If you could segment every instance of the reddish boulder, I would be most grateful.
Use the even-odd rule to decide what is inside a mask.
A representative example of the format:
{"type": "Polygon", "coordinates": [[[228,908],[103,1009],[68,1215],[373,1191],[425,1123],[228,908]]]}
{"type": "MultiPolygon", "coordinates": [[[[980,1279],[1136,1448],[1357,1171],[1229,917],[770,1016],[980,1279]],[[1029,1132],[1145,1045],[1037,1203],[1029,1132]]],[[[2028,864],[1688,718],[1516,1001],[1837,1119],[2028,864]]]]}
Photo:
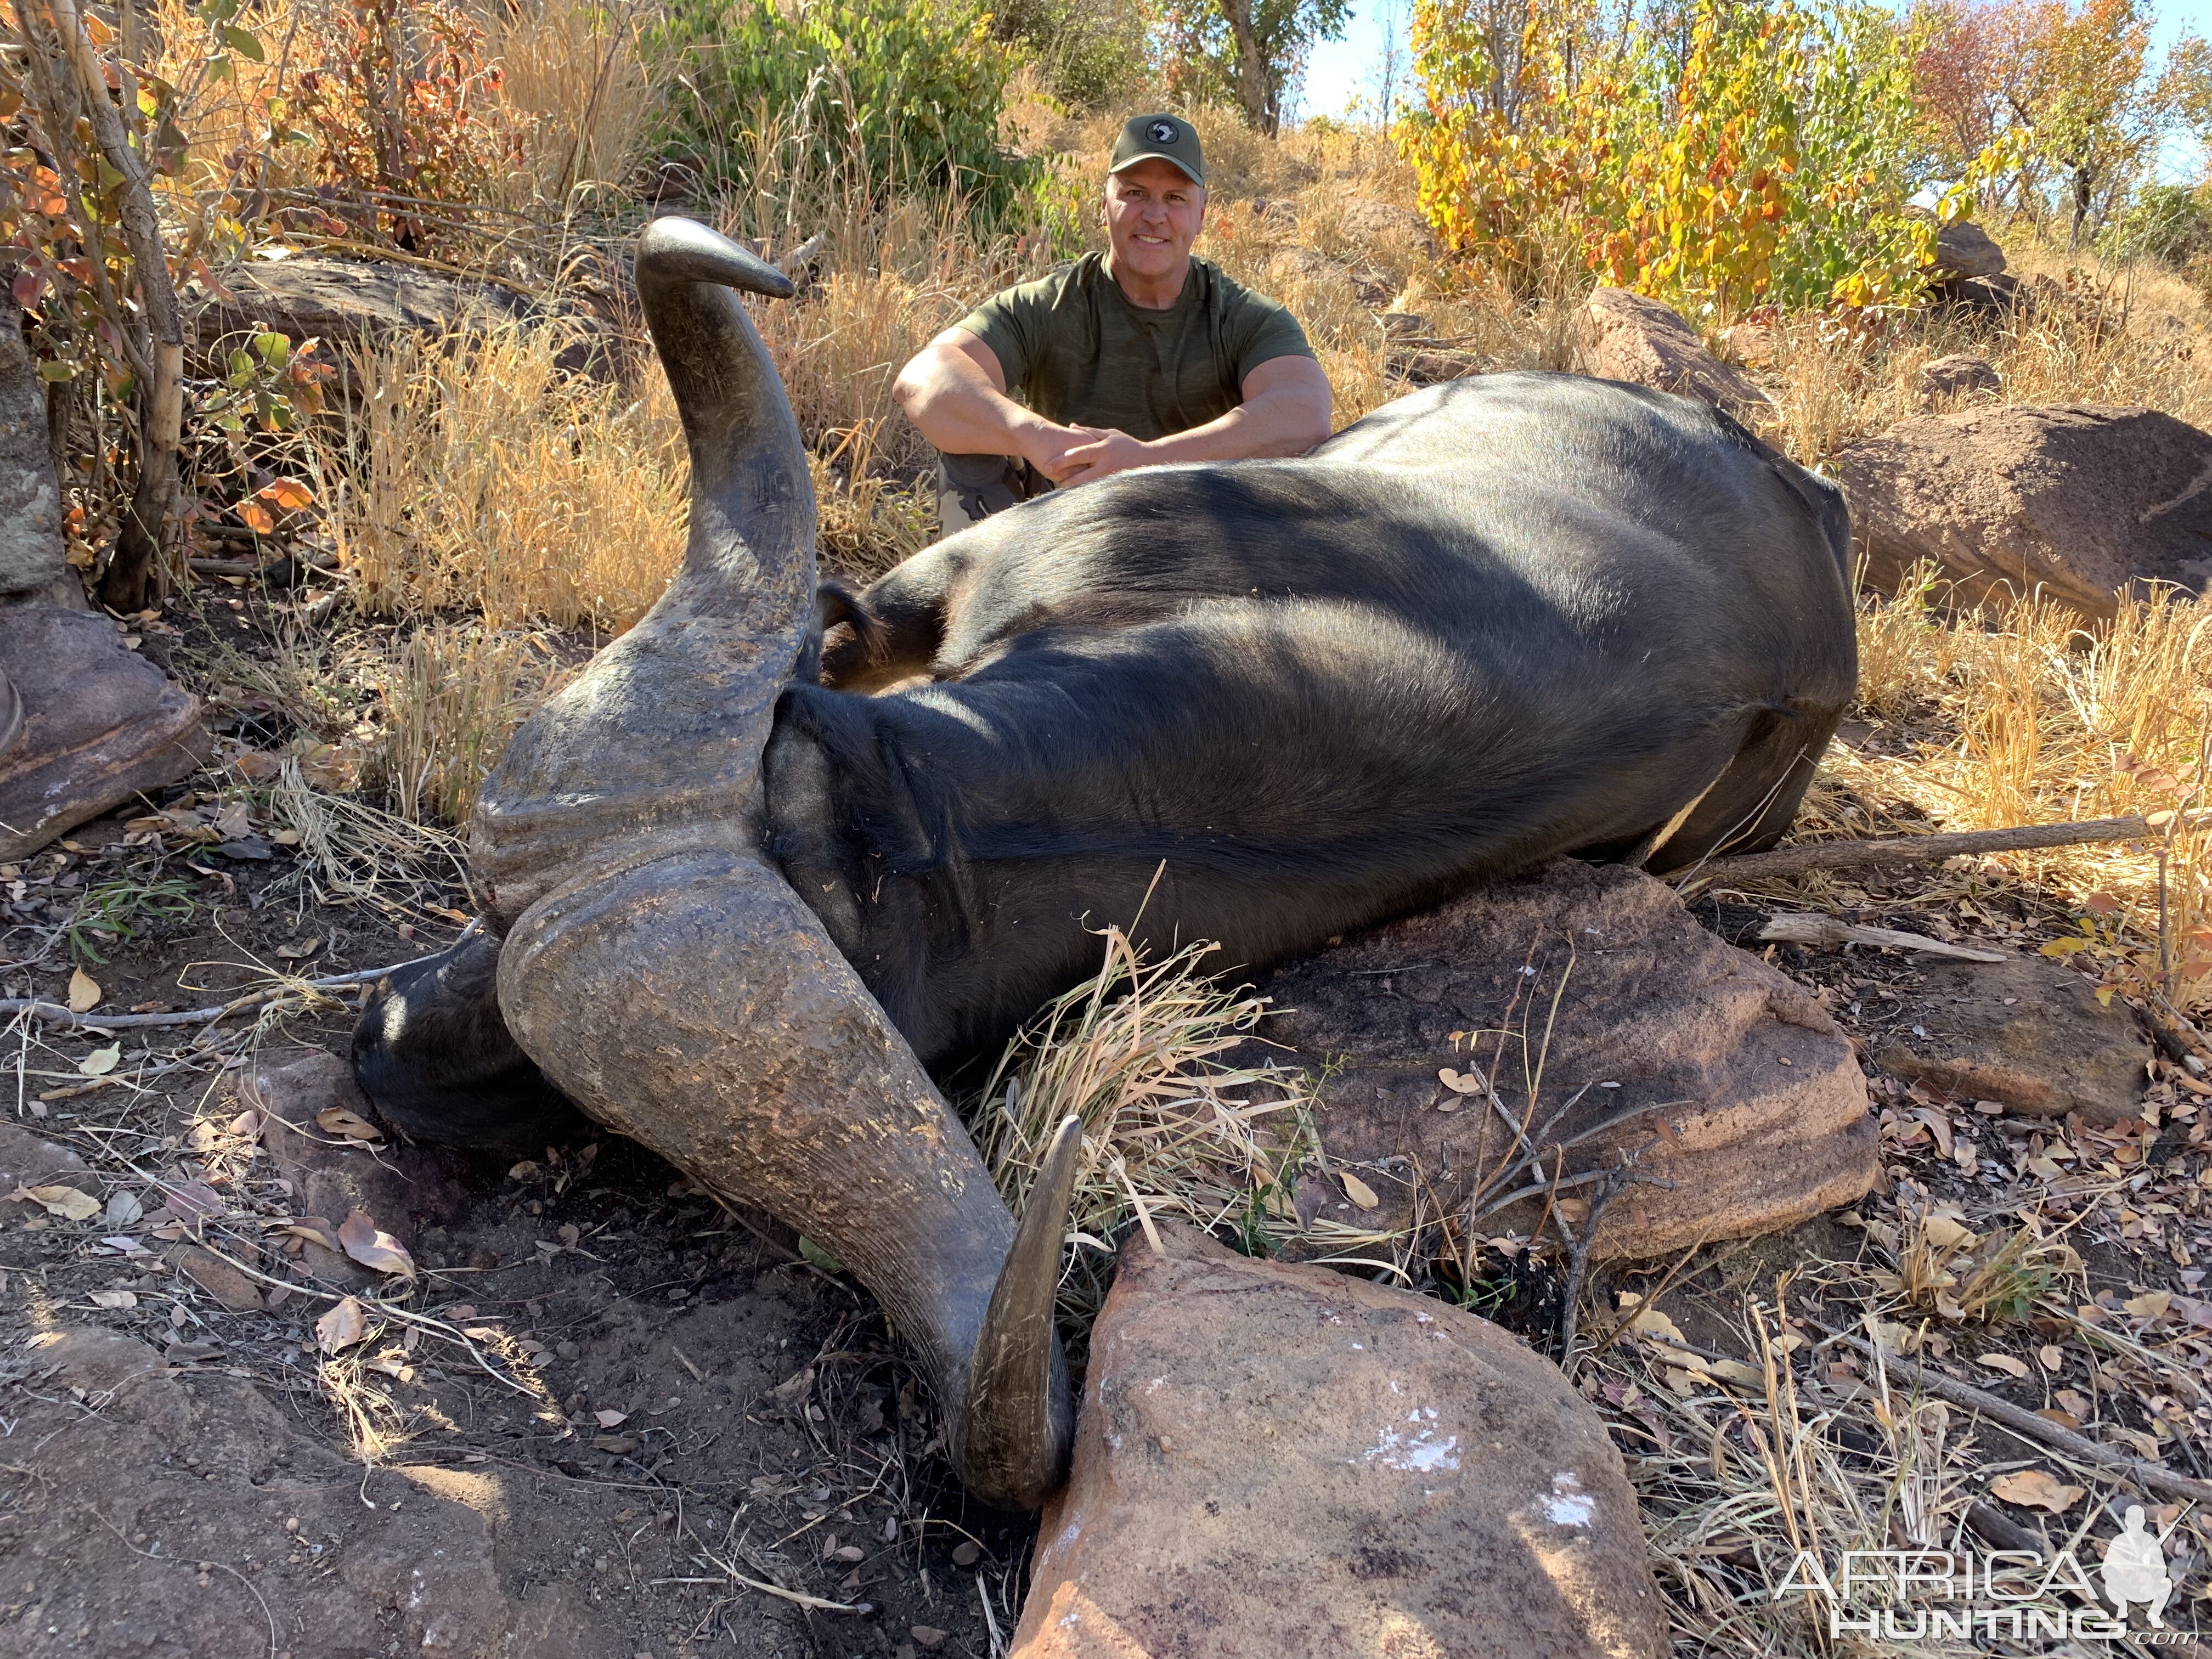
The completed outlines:
{"type": "Polygon", "coordinates": [[[1316,1268],[1244,1259],[1170,1223],[1160,1255],[1136,1232],[1123,1249],[1116,1283],[1095,1326],[1070,1481],[1044,1512],[1030,1589],[1013,1643],[1014,1659],[1158,1659],[1212,1654],[1306,1659],[1345,1654],[1448,1655],[1462,1659],[1650,1659],[1668,1650],[1666,1611],[1648,1567],[1635,1497],[1603,1424],[1552,1366],[1487,1322],[1429,1299],[1316,1268]]]}
{"type": "Polygon", "coordinates": [[[15,748],[0,761],[0,861],[20,858],[74,827],[145,791],[175,781],[199,767],[211,754],[211,741],[199,721],[198,702],[125,647],[106,617],[46,605],[0,605],[0,663],[21,702],[22,727],[15,748]]]}
{"type": "Polygon", "coordinates": [[[1751,421],[1771,410],[1767,398],[1748,378],[1707,351],[1695,331],[1680,315],[1656,300],[1625,289],[1601,287],[1594,291],[1576,320],[1582,371],[1599,378],[1615,380],[1701,399],[1741,420],[1751,421]]]}
{"type": "MultiPolygon", "coordinates": [[[[1461,1208],[1475,1192],[1500,1200],[1522,1182],[1496,1180],[1524,1127],[1548,1184],[1556,1167],[1565,1195],[1588,1197],[1594,1177],[1632,1152],[1642,1174],[1670,1185],[1630,1185],[1602,1208],[1594,1249],[1597,1258],[1638,1258],[1783,1228],[1863,1196],[1877,1176],[1877,1132],[1850,1041],[1807,992],[1778,970],[1700,927],[1667,885],[1632,870],[1564,861],[1363,934],[1259,981],[1279,1009],[1243,1060],[1303,1069],[1318,1097],[1314,1123],[1334,1169],[1350,1168],[1381,1205],[1370,1212],[1321,1183],[1320,1219],[1364,1227],[1406,1224],[1419,1188],[1429,1215],[1461,1208]]],[[[1488,1231],[1533,1232],[1540,1210],[1528,1200],[1491,1212],[1488,1231]]]]}
{"type": "Polygon", "coordinates": [[[2212,574],[2212,436],[2163,413],[2138,408],[1990,408],[1915,417],[1838,452],[1834,467],[1848,494],[1870,588],[1893,592],[1916,562],[1929,562],[1964,603],[2039,592],[2096,620],[2112,617],[2119,594],[2163,581],[2200,592],[2212,574]]]}

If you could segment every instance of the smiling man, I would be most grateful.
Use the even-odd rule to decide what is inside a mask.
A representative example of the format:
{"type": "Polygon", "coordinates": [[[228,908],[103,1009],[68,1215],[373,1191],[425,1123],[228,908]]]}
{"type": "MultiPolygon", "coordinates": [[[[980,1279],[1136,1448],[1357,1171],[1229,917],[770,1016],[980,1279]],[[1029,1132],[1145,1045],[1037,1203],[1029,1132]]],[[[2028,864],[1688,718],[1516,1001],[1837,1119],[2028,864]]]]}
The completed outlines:
{"type": "Polygon", "coordinates": [[[941,509],[947,534],[1051,487],[1068,488],[1148,464],[1301,454],[1330,434],[1331,389],[1298,323],[1279,303],[1249,290],[1189,252],[1203,222],[1206,198],[1199,135],[1180,116],[1152,113],[1128,121],[1113,151],[1103,194],[1109,252],[995,295],[932,342],[904,367],[893,390],[902,410],[942,455],[941,509]]]}

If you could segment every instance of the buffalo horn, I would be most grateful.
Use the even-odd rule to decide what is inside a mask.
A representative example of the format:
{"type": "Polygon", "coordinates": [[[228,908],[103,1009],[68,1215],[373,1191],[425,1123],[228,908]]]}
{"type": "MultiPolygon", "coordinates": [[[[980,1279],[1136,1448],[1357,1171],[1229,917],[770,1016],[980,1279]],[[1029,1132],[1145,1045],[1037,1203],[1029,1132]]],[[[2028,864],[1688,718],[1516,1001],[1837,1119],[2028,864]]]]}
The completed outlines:
{"type": "Polygon", "coordinates": [[[1045,1492],[1055,1482],[1069,1425],[1055,1419],[1066,1410],[1064,1385],[1055,1389],[1054,1364],[1060,1357],[1053,1322],[1068,1209],[1081,1159],[1080,1120],[1071,1115],[1060,1124],[1029,1193],[1018,1230],[994,1289],[969,1373],[965,1411],[962,1414],[967,1440],[955,1449],[962,1467],[984,1473],[988,1483],[1001,1489],[1045,1492]]]}
{"type": "Polygon", "coordinates": [[[836,1254],[877,1298],[927,1371],[947,1413],[955,1470],[979,1498],[1031,1508],[1059,1480],[1072,1438],[1073,1406],[1050,1310],[1079,1137],[1060,1132],[1018,1230],[969,1138],[903,1038],[758,843],[756,788],[775,703],[804,644],[814,600],[814,509],[806,459],[781,385],[733,289],[787,295],[787,278],[700,225],[663,218],[640,238],[637,289],[683,421],[694,471],[690,539],[682,572],[648,615],[527,721],[486,783],[471,830],[474,866],[492,890],[487,915],[505,939],[497,969],[500,1010],[514,1038],[553,1084],[594,1118],[648,1145],[715,1193],[763,1208],[836,1254]]]}

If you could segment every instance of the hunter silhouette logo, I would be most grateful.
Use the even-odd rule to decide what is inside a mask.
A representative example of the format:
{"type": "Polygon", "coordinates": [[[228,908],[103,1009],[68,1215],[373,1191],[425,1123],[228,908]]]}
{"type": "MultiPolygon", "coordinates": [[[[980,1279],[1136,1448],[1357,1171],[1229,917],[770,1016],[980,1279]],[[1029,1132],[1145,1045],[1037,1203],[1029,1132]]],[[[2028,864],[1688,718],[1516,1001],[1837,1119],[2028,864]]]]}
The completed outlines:
{"type": "Polygon", "coordinates": [[[2143,1604],[2153,1628],[2165,1629],[2162,1613],[2175,1588],[2166,1571],[2163,1544],[2174,1528],[2171,1526],[2154,1538],[2145,1532],[2145,1511],[2141,1505],[2130,1504],[2124,1513],[2124,1529],[2111,1544],[2100,1571],[2106,1597],[2112,1602],[2118,1616],[2124,1620],[2130,1603],[2143,1604]]]}
{"type": "Polygon", "coordinates": [[[1170,143],[1175,142],[1179,135],[1174,124],[1163,120],[1154,122],[1149,129],[1149,136],[1152,142],[1159,143],[1170,143]]]}

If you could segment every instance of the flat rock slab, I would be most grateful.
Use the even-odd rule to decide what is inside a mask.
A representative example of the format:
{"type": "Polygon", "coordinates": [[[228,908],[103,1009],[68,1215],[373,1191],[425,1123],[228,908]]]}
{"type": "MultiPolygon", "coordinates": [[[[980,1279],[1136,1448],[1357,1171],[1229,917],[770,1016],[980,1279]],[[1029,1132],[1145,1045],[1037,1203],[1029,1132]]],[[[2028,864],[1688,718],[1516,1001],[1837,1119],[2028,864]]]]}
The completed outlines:
{"type": "Polygon", "coordinates": [[[258,326],[280,331],[297,342],[318,337],[330,345],[352,345],[392,333],[437,333],[464,327],[485,327],[523,315],[529,303],[502,286],[459,278],[400,264],[315,255],[296,255],[280,261],[248,261],[228,278],[229,299],[220,300],[202,316],[201,334],[204,345],[239,331],[258,326]]]}
{"type": "Polygon", "coordinates": [[[1635,1498],[1603,1425],[1553,1367],[1490,1323],[1436,1302],[1316,1268],[1247,1260],[1170,1223],[1159,1255],[1138,1232],[1123,1249],[1117,1280],[1095,1327],[1070,1481],[1044,1512],[1030,1595],[1013,1643],[1015,1659],[1318,1659],[1352,1654],[1437,1659],[1655,1659],[1667,1650],[1667,1616],[1648,1567],[1635,1498]]]}
{"type": "MultiPolygon", "coordinates": [[[[1261,978],[1258,988],[1276,1001],[1261,1034],[1284,1049],[1247,1048],[1238,1058],[1304,1069],[1319,1092],[1315,1123],[1333,1166],[1352,1166],[1382,1205],[1362,1212],[1346,1194],[1325,1188],[1312,1218],[1365,1227],[1405,1225],[1420,1188],[1428,1215],[1459,1208],[1486,1185],[1500,1198],[1510,1187],[1496,1180],[1516,1129],[1556,1119],[1534,1139],[1577,1192],[1573,1177],[1607,1167],[1634,1150],[1639,1170],[1673,1186],[1632,1185],[1603,1209],[1593,1250],[1597,1258],[1638,1258],[1779,1229],[1862,1197],[1877,1177],[1878,1131],[1850,1042],[1808,992],[1775,969],[1700,927],[1665,884],[1634,871],[1561,860],[1536,872],[1374,930],[1261,978]],[[1459,1093],[1439,1079],[1443,1071],[1489,1079],[1513,1123],[1480,1095],[1459,1093]]],[[[1528,1200],[1486,1223],[1492,1233],[1532,1230],[1538,1211],[1528,1200]]]]}
{"type": "Polygon", "coordinates": [[[15,860],[135,795],[179,781],[204,763],[212,752],[212,741],[200,722],[198,702],[124,645],[112,621],[104,616],[46,605],[0,605],[0,664],[21,699],[24,717],[22,737],[0,765],[0,860],[15,860]]]}
{"type": "Polygon", "coordinates": [[[2039,591],[2096,620],[2114,616],[2118,595],[2164,581],[2201,593],[2212,573],[2212,436],[2161,412],[2139,409],[2068,406],[1991,408],[1914,417],[1839,451],[1834,459],[1866,561],[1865,582],[1876,592],[1893,592],[1916,562],[1929,561],[1966,604],[2039,591]]]}
{"type": "Polygon", "coordinates": [[[2123,1006],[2100,1005],[2088,980],[2057,962],[2033,956],[2001,963],[1944,963],[1927,968],[1917,993],[1924,1008],[1917,1029],[1900,1031],[1877,1047],[1875,1058],[1886,1072],[1909,1081],[1923,1081],[1960,1097],[1996,1100],[2021,1115],[2057,1116],[2077,1112],[2086,1122],[2106,1127],[2138,1114],[2151,1048],[2131,1015],[2123,1006]]]}
{"type": "Polygon", "coordinates": [[[1577,343],[1583,373],[1698,398],[1742,421],[1770,409],[1767,398],[1747,376],[1707,351],[1697,333],[1680,315],[1655,299],[1624,289],[1601,287],[1595,290],[1576,319],[1577,343]]]}
{"type": "Polygon", "coordinates": [[[10,1603],[28,1602],[0,1647],[21,1659],[194,1659],[289,1652],[305,1659],[370,1659],[401,1651],[480,1659],[586,1659],[623,1650],[581,1598],[561,1584],[511,1585],[501,1570],[499,1536],[514,1474],[499,1464],[385,1469],[373,1476],[306,1433],[247,1382],[209,1368],[169,1367],[141,1340],[103,1329],[66,1328],[40,1332],[0,1355],[0,1379],[33,1385],[12,1391],[21,1449],[0,1467],[8,1512],[40,1547],[11,1556],[10,1603]]]}

